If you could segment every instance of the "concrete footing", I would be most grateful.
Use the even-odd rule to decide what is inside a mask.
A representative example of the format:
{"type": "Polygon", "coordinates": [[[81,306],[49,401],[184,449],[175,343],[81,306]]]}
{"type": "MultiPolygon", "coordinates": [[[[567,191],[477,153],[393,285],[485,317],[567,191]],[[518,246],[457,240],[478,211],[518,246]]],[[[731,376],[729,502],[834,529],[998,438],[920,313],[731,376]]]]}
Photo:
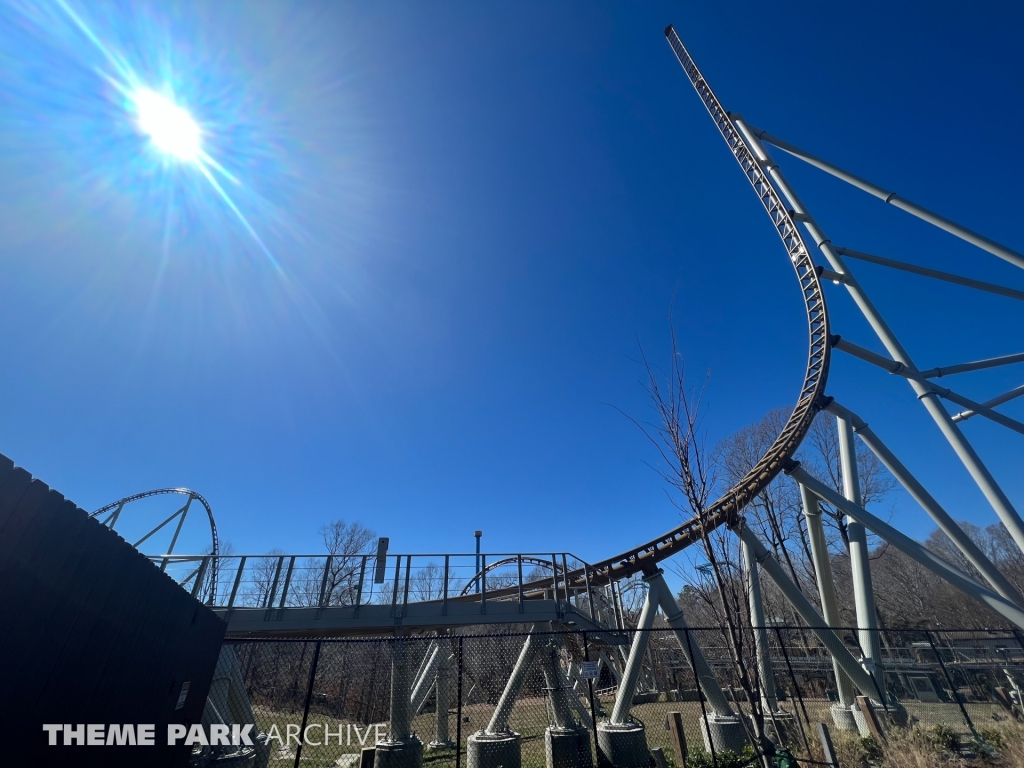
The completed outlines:
{"type": "Polygon", "coordinates": [[[616,768],[648,768],[651,760],[643,724],[637,723],[613,724],[606,721],[597,725],[598,750],[600,763],[604,765],[612,764],[616,768]]]}
{"type": "Polygon", "coordinates": [[[401,741],[384,741],[376,744],[374,759],[374,768],[422,768],[423,760],[423,744],[417,736],[410,736],[406,739],[401,741]]]}
{"type": "Polygon", "coordinates": [[[590,734],[586,728],[578,728],[550,726],[545,730],[545,748],[547,768],[593,768],[593,760],[590,743],[590,734]]]}
{"type": "Polygon", "coordinates": [[[743,724],[737,715],[722,715],[712,712],[708,712],[706,719],[702,718],[702,733],[705,751],[711,752],[713,746],[715,751],[728,750],[738,753],[749,743],[743,724]]]}
{"type": "Polygon", "coordinates": [[[521,738],[520,734],[512,732],[497,734],[488,734],[483,730],[469,736],[467,740],[467,768],[521,768],[521,738]]]}
{"type": "Polygon", "coordinates": [[[426,746],[426,750],[454,749],[456,745],[454,741],[443,741],[431,740],[426,746]]]}
{"type": "Polygon", "coordinates": [[[830,709],[834,726],[838,730],[851,732],[858,730],[858,726],[851,708],[851,706],[845,706],[837,702],[832,705],[830,709]]]}
{"type": "MultiPolygon", "coordinates": [[[[907,711],[901,704],[897,702],[884,707],[877,702],[872,701],[871,706],[877,718],[884,729],[889,722],[897,726],[903,727],[907,725],[909,718],[907,711]]],[[[852,704],[849,710],[856,729],[862,737],[872,736],[872,732],[868,726],[866,718],[857,704],[852,704]]]]}

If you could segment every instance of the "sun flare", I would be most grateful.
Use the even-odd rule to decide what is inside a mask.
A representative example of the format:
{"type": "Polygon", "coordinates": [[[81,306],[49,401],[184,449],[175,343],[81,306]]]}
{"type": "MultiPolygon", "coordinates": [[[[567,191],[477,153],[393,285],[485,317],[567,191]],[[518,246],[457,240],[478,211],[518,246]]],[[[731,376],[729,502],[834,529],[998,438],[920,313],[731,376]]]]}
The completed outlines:
{"type": "Polygon", "coordinates": [[[136,109],[139,128],[149,137],[155,147],[162,152],[184,162],[194,163],[201,158],[201,131],[198,125],[188,112],[165,97],[147,89],[139,89],[131,97],[136,109]]]}

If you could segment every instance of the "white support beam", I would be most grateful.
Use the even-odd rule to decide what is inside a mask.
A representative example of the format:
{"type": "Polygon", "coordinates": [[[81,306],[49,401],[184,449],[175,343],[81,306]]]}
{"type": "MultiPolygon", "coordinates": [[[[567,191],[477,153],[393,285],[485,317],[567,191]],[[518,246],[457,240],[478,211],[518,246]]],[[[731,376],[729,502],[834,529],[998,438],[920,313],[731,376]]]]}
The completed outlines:
{"type": "Polygon", "coordinates": [[[668,624],[672,628],[682,652],[687,659],[694,673],[696,680],[708,703],[716,715],[723,717],[733,717],[734,713],[701,649],[700,645],[690,632],[683,613],[679,607],[660,570],[647,578],[653,598],[660,606],[668,624]]]}
{"type": "Polygon", "coordinates": [[[627,720],[632,705],[644,658],[650,638],[650,632],[658,607],[657,595],[649,588],[642,610],[637,630],[634,632],[632,644],[613,707],[610,722],[615,725],[624,724],[627,720]]]}
{"type": "MultiPolygon", "coordinates": [[[[755,133],[739,116],[733,116],[733,122],[747,144],[781,194],[790,204],[793,210],[834,270],[845,276],[844,284],[850,296],[893,360],[908,369],[908,381],[916,397],[923,405],[1009,532],[1020,550],[1024,553],[1024,522],[988,469],[947,411],[937,400],[938,395],[920,380],[918,370],[907,352],[813,217],[796,194],[755,133]]],[[[1019,265],[1024,266],[1024,257],[1010,251],[1019,265]]]]}
{"type": "MultiPolygon", "coordinates": [[[[992,408],[1016,398],[1024,395],[1024,384],[983,403],[981,404],[987,408],[992,408]]],[[[978,414],[975,410],[966,410],[955,414],[952,418],[953,422],[958,422],[966,420],[978,414]]]]}
{"type": "MultiPolygon", "coordinates": [[[[1024,434],[1024,424],[994,410],[985,404],[977,402],[958,393],[925,380],[922,374],[902,363],[885,357],[853,343],[837,335],[832,337],[831,341],[834,348],[870,363],[890,372],[904,377],[916,384],[927,394],[933,394],[969,409],[970,415],[980,415],[1018,433],[1024,434]]],[[[954,418],[947,413],[950,422],[962,421],[964,417],[954,418]]],[[[1005,402],[1013,397],[1007,397],[999,402],[1005,402]]]]}
{"type": "Polygon", "coordinates": [[[805,485],[817,496],[857,519],[877,535],[908,556],[949,583],[1001,615],[1019,628],[1024,630],[1024,610],[963,572],[909,537],[836,492],[815,478],[798,464],[786,471],[796,480],[805,485]]]}
{"type": "MultiPolygon", "coordinates": [[[[846,522],[849,544],[850,561],[860,646],[865,656],[881,675],[881,655],[872,579],[869,564],[870,554],[864,525],[856,519],[848,516],[846,522]]],[[[840,459],[844,496],[858,507],[862,506],[861,494],[852,426],[845,418],[836,417],[840,451],[840,459]]]]}
{"type": "Polygon", "coordinates": [[[1024,255],[971,230],[843,169],[765,131],[748,125],[751,135],[757,139],[768,143],[807,163],[824,171],[894,206],[992,254],[1019,267],[1024,268],[1024,255]]]}
{"type": "MultiPolygon", "coordinates": [[[[808,529],[812,557],[814,564],[823,617],[826,624],[833,628],[842,626],[831,568],[830,560],[819,501],[805,486],[800,485],[801,498],[808,529]]],[[[854,703],[856,693],[849,678],[838,663],[833,661],[839,703],[847,709],[854,703]]]]}
{"type": "Polygon", "coordinates": [[[766,713],[778,712],[778,705],[774,675],[771,663],[770,650],[758,571],[758,563],[748,543],[740,541],[747,588],[751,627],[754,636],[755,652],[763,710],[766,713]]]}
{"type": "Polygon", "coordinates": [[[832,400],[825,409],[852,424],[853,430],[882,463],[929,515],[989,584],[1005,598],[1024,608],[1024,597],[992,563],[946,511],[858,415],[832,400]]]}
{"type": "Polygon", "coordinates": [[[835,247],[836,252],[844,256],[931,278],[1010,298],[1024,301],[1024,291],[1013,289],[1003,286],[899,261],[842,247],[835,247]]]}
{"type": "Polygon", "coordinates": [[[503,734],[509,732],[509,719],[521,688],[526,679],[530,667],[538,651],[540,643],[535,634],[538,628],[534,625],[527,636],[519,656],[485,731],[489,735],[503,734]]]}
{"type": "Polygon", "coordinates": [[[1024,353],[1013,354],[950,366],[938,367],[921,372],[922,378],[935,378],[1005,365],[1024,362],[1024,353]]]}
{"type": "Polygon", "coordinates": [[[750,546],[758,563],[774,582],[811,630],[861,693],[881,702],[887,702],[884,692],[876,684],[875,679],[860,665],[840,638],[826,623],[824,619],[807,599],[778,562],[741,517],[733,528],[734,532],[750,546]]]}

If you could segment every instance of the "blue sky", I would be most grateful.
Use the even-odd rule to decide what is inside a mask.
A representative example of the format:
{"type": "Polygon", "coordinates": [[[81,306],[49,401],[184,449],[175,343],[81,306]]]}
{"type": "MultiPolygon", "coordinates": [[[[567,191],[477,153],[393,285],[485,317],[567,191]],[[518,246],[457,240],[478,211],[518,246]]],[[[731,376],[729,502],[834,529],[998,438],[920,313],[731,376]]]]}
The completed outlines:
{"type": "MultiPolygon", "coordinates": [[[[696,379],[711,369],[707,428],[713,441],[794,400],[806,358],[806,333],[796,284],[773,230],[665,42],[662,29],[673,22],[727,109],[1013,247],[1024,251],[1020,221],[1024,71],[1017,33],[1024,23],[1021,4],[887,3],[565,4],[237,3],[158,5],[72,4],[91,31],[147,85],[172,91],[203,125],[208,150],[238,181],[224,187],[266,246],[269,258],[199,173],[157,158],[107,77],[117,73],[56,3],[0,5],[0,356],[0,451],[88,509],[154,486],[189,486],[210,499],[223,537],[240,552],[318,551],[317,527],[340,516],[390,536],[394,551],[468,551],[479,527],[489,551],[566,550],[598,560],[676,524],[644,437],[613,406],[643,419],[647,408],[636,362],[638,341],[654,359],[665,359],[671,306],[684,353],[696,379]]],[[[852,265],[922,368],[1020,351],[1023,305],[867,265],[852,265]]],[[[791,160],[783,166],[835,243],[1024,288],[1020,271],[791,160]]],[[[829,392],[859,412],[956,515],[985,525],[995,518],[902,381],[835,354],[829,392]]],[[[1024,508],[1020,436],[974,419],[965,429],[1019,508],[1024,508]]],[[[840,287],[828,286],[834,328],[846,338],[878,349],[840,287]]],[[[1019,368],[943,382],[982,400],[1021,383],[1019,368]]],[[[897,493],[886,510],[905,531],[924,537],[931,524],[909,499],[897,493]]]]}

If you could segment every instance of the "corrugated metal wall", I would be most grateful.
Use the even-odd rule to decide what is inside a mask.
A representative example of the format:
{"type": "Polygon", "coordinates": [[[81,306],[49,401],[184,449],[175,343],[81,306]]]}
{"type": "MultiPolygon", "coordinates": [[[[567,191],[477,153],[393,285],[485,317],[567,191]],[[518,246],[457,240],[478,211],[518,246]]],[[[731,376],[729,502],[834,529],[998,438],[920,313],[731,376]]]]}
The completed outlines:
{"type": "Polygon", "coordinates": [[[130,545],[64,497],[0,455],[0,735],[0,766],[185,766],[191,749],[167,747],[167,723],[199,723],[226,625],[130,545]],[[146,723],[155,724],[155,746],[64,746],[58,733],[58,746],[49,746],[43,723],[80,724],[146,723]],[[183,709],[174,710],[184,681],[191,683],[183,709]]]}

